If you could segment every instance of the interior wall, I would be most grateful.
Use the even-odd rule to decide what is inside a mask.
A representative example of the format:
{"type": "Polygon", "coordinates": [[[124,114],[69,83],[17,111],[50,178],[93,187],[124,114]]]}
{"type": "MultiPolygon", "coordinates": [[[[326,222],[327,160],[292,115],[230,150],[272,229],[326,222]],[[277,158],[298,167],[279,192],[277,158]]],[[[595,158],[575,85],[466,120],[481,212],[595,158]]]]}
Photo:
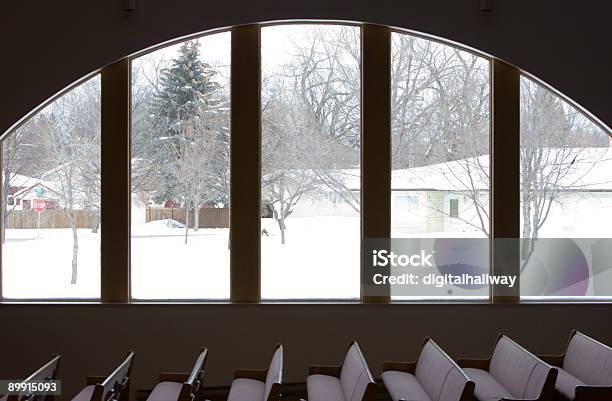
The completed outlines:
{"type": "MultiPolygon", "coordinates": [[[[107,374],[129,348],[137,351],[133,390],[151,388],[159,372],[188,370],[200,345],[211,348],[206,385],[229,385],[234,367],[265,367],[276,342],[286,345],[286,381],[303,381],[309,364],[339,362],[350,338],[359,340],[376,377],[384,359],[413,359],[425,335],[432,336],[454,356],[485,357],[499,332],[506,332],[533,351],[545,353],[560,352],[572,328],[580,329],[612,345],[609,321],[611,304],[493,305],[358,305],[345,304],[323,305],[306,304],[294,305],[80,305],[0,304],[0,378],[22,377],[55,353],[64,354],[61,369],[64,394],[59,400],[69,400],[84,383],[86,374],[107,374]]],[[[563,0],[496,0],[494,13],[479,12],[479,0],[422,0],[408,1],[380,0],[328,0],[292,1],[268,0],[203,1],[193,0],[138,0],[137,12],[121,11],[122,0],[65,0],[57,2],[6,2],[2,5],[0,83],[0,133],[4,132],[34,108],[71,83],[102,66],[147,47],[193,32],[258,21],[290,19],[340,19],[386,24],[441,36],[487,52],[536,75],[585,107],[611,127],[612,113],[610,102],[612,53],[609,49],[609,20],[612,2],[563,0]]]]}
{"type": "Polygon", "coordinates": [[[612,344],[612,332],[609,323],[612,304],[501,305],[471,304],[402,304],[380,305],[341,304],[181,305],[146,304],[116,305],[6,305],[0,305],[0,378],[22,377],[56,353],[63,354],[60,370],[63,394],[58,401],[70,400],[84,384],[86,375],[107,375],[130,348],[136,351],[132,390],[152,389],[160,371],[180,372],[189,370],[200,347],[207,346],[210,351],[205,386],[229,386],[235,368],[265,368],[276,343],[285,345],[285,382],[304,382],[309,364],[339,364],[350,340],[358,339],[375,377],[379,377],[383,360],[411,360],[416,358],[424,337],[431,336],[454,357],[487,357],[499,332],[508,334],[533,352],[550,354],[561,352],[572,329],[577,328],[608,344],[612,344]]]}
{"type": "Polygon", "coordinates": [[[292,19],[318,19],[360,21],[395,26],[435,35],[481,50],[534,74],[583,106],[610,127],[612,114],[609,102],[612,85],[609,19],[612,3],[598,0],[577,1],[573,0],[494,0],[494,12],[480,12],[480,0],[377,0],[320,0],[298,1],[263,0],[204,1],[196,0],[137,0],[137,11],[127,12],[122,10],[123,0],[63,0],[34,2],[20,1],[3,2],[0,29],[0,45],[3,61],[0,65],[1,94],[0,133],[4,132],[24,116],[51,96],[92,71],[142,49],[182,36],[211,29],[253,22],[292,19]]]}

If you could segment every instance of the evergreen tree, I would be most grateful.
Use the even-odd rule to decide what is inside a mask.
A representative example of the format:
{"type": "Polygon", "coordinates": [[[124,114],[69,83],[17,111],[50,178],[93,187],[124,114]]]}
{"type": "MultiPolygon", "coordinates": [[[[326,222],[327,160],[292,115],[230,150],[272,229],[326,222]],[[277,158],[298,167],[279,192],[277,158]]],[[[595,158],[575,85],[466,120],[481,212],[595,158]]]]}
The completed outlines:
{"type": "Polygon", "coordinates": [[[212,79],[216,72],[209,65],[200,60],[199,41],[187,41],[180,47],[177,57],[172,60],[172,66],[162,72],[160,79],[161,89],[153,101],[153,112],[158,119],[166,120],[166,126],[170,135],[176,135],[180,132],[181,124],[191,119],[196,113],[200,102],[204,102],[205,107],[214,107],[214,96],[221,86],[212,79]]]}
{"type": "Polygon", "coordinates": [[[209,113],[214,113],[220,110],[225,102],[221,86],[214,78],[216,72],[211,66],[200,59],[200,43],[196,40],[185,42],[179,49],[178,54],[168,69],[163,70],[160,78],[161,88],[153,97],[150,106],[150,113],[153,117],[154,127],[154,139],[160,177],[164,188],[159,188],[158,195],[155,200],[159,202],[172,199],[177,200],[182,195],[177,187],[176,173],[170,167],[174,161],[181,157],[181,142],[184,138],[185,132],[201,110],[205,110],[209,113]]]}

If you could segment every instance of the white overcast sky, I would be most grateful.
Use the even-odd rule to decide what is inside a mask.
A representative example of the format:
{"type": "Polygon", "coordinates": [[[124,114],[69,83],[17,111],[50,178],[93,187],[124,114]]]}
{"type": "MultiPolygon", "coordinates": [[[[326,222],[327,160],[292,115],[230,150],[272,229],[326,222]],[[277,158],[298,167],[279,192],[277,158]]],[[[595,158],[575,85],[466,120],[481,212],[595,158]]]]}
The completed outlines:
{"type": "MultiPolygon", "coordinates": [[[[262,49],[262,70],[274,69],[281,66],[290,60],[295,51],[295,43],[306,42],[305,35],[309,28],[313,30],[317,26],[310,24],[291,24],[289,25],[282,25],[263,27],[261,35],[262,49]]],[[[199,38],[201,59],[218,69],[221,76],[217,78],[225,84],[229,79],[229,70],[231,55],[231,36],[230,31],[207,35],[199,38]]],[[[163,48],[134,59],[133,64],[134,68],[140,68],[151,78],[155,70],[154,66],[161,60],[169,61],[175,58],[182,43],[178,43],[173,45],[163,48]]]]}

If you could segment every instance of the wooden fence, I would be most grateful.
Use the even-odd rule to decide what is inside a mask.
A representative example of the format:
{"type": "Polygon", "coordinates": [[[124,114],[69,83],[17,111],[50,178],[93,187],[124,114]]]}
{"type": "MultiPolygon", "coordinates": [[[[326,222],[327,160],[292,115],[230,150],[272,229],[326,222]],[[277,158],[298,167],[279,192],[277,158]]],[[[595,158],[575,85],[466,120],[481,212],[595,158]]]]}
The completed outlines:
{"type": "MultiPolygon", "coordinates": [[[[199,214],[199,228],[229,228],[229,208],[201,208],[199,214]]],[[[150,207],[146,209],[146,222],[169,219],[178,221],[184,224],[185,222],[185,208],[154,208],[150,207]]],[[[192,208],[189,212],[189,227],[193,227],[194,223],[194,214],[192,208]]]]}
{"type": "MultiPolygon", "coordinates": [[[[13,210],[8,215],[6,228],[11,229],[37,229],[38,213],[33,210],[13,210]]],[[[40,229],[51,229],[70,228],[69,219],[64,209],[46,209],[40,216],[40,229]]],[[[92,211],[86,210],[76,210],[75,213],[77,228],[92,228],[96,220],[96,215],[92,211]]]]}

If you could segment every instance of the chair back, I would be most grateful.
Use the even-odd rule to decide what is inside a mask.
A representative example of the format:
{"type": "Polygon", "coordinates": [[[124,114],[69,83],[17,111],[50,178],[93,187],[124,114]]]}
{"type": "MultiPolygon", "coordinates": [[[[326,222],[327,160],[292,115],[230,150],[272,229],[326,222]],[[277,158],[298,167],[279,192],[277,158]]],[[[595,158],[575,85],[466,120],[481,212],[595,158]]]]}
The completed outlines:
{"type": "Polygon", "coordinates": [[[415,370],[415,376],[429,396],[432,401],[455,401],[472,400],[475,385],[449,355],[444,352],[433,340],[428,338],[425,342],[421,351],[415,370]]]}
{"type": "Polygon", "coordinates": [[[202,348],[196,359],[196,361],[186,382],[184,382],[179,396],[179,401],[186,401],[199,400],[201,397],[203,388],[202,384],[205,373],[205,366],[208,352],[206,348],[202,348]]]}
{"type": "Polygon", "coordinates": [[[129,387],[131,375],[131,370],[135,353],[131,350],[126,357],[118,367],[101,383],[95,385],[92,395],[91,401],[127,401],[129,397],[129,387]]]}
{"type": "Polygon", "coordinates": [[[498,339],[490,362],[489,373],[494,377],[515,397],[521,399],[525,398],[534,399],[549,398],[548,393],[552,396],[557,374],[557,370],[534,355],[505,335],[501,335],[498,339]]]}
{"type": "Polygon", "coordinates": [[[365,359],[357,342],[353,341],[350,346],[343,363],[340,375],[340,379],[345,401],[360,401],[370,399],[373,395],[375,383],[365,359]]]}
{"type": "Polygon", "coordinates": [[[261,401],[277,401],[280,397],[280,387],[282,383],[283,367],[283,346],[279,343],[276,347],[269,366],[266,377],[265,386],[264,399],[261,401]]]}
{"type": "Polygon", "coordinates": [[[563,369],[579,379],[586,384],[596,386],[608,386],[612,385],[612,348],[609,347],[578,331],[574,331],[567,347],[563,363],[563,369]]]}
{"type": "MultiPolygon", "coordinates": [[[[54,380],[56,379],[61,357],[60,355],[55,355],[52,359],[37,370],[20,383],[27,383],[33,381],[41,381],[54,380]]],[[[50,401],[54,399],[54,395],[40,395],[28,393],[21,393],[17,395],[15,394],[7,396],[7,401],[50,401]]]]}

